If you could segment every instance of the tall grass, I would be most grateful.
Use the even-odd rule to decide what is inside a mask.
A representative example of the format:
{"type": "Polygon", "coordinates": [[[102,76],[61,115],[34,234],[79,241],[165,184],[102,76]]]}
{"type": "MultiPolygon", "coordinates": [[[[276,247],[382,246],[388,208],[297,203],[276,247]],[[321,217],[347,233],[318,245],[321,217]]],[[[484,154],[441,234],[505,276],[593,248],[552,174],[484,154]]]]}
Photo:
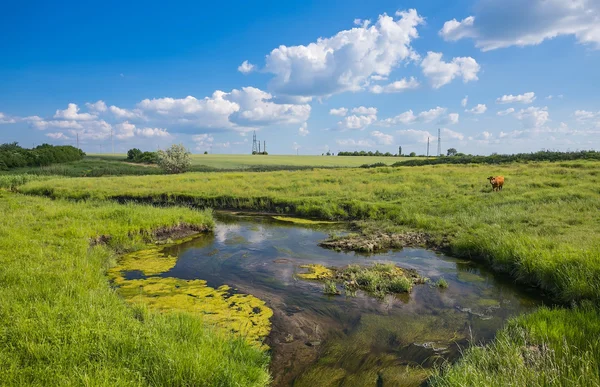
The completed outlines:
{"type": "Polygon", "coordinates": [[[129,308],[109,285],[104,272],[115,261],[116,251],[132,250],[144,246],[152,229],[184,223],[212,225],[211,214],[182,208],[159,209],[145,206],[95,202],[81,203],[22,196],[14,193],[0,192],[0,233],[2,237],[0,247],[0,384],[8,386],[50,386],[77,385],[100,386],[263,386],[268,383],[267,356],[244,341],[213,330],[194,317],[183,314],[153,314],[141,307],[129,308]],[[110,235],[109,244],[90,247],[90,239],[100,235],[110,235]]]}

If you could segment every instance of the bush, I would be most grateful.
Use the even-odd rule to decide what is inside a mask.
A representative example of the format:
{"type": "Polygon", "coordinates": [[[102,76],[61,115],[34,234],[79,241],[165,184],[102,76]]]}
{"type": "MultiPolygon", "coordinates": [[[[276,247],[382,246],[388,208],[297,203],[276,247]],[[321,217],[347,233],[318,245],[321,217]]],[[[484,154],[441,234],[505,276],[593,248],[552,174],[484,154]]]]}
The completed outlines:
{"type": "Polygon", "coordinates": [[[182,144],[176,145],[174,144],[165,151],[161,150],[158,151],[158,165],[162,168],[169,173],[180,173],[184,172],[189,169],[191,165],[190,154],[191,154],[182,144]]]}
{"type": "Polygon", "coordinates": [[[55,146],[47,144],[43,144],[32,149],[23,148],[16,143],[0,144],[0,170],[7,170],[22,167],[33,167],[46,166],[51,164],[68,162],[72,161],[81,160],[86,154],[79,149],[72,146],[55,146]]]}
{"type": "Polygon", "coordinates": [[[134,148],[132,149],[130,149],[127,153],[127,160],[134,161],[138,160],[138,158],[142,155],[142,151],[140,149],[134,148]]]}

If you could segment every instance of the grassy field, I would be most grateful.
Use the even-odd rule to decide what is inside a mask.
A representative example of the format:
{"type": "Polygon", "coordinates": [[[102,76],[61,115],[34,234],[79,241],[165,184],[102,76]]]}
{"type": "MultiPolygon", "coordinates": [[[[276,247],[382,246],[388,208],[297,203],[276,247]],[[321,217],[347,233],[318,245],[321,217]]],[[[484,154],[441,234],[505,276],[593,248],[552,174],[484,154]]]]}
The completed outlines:
{"type": "Polygon", "coordinates": [[[405,168],[333,169],[255,173],[249,172],[191,173],[175,176],[151,176],[63,179],[32,181],[18,188],[23,193],[73,199],[118,199],[160,204],[172,204],[268,211],[324,219],[362,220],[364,229],[419,230],[446,241],[455,256],[482,260],[498,271],[507,273],[520,282],[538,287],[561,303],[580,304],[571,308],[542,309],[530,315],[516,318],[501,332],[493,346],[469,349],[460,362],[433,379],[436,385],[497,385],[514,381],[513,385],[600,385],[600,347],[597,339],[600,328],[598,302],[600,295],[600,162],[590,161],[508,164],[499,166],[467,165],[456,166],[444,165],[405,168]],[[486,176],[502,174],[507,178],[503,192],[492,193],[486,176]]]}
{"type": "Polygon", "coordinates": [[[129,308],[109,285],[106,273],[119,253],[144,248],[153,229],[182,223],[212,226],[211,213],[179,208],[160,209],[145,206],[90,202],[82,203],[31,197],[0,191],[0,210],[3,214],[0,224],[0,284],[0,384],[4,386],[161,386],[264,386],[268,383],[267,356],[241,339],[226,335],[206,326],[196,317],[185,314],[161,314],[150,312],[142,307],[129,308]],[[90,246],[90,239],[101,235],[111,236],[106,245],[90,246]]]}
{"type": "MultiPolygon", "coordinates": [[[[372,164],[382,162],[388,164],[393,164],[394,162],[414,159],[418,158],[402,157],[350,156],[307,156],[285,155],[270,155],[266,156],[258,155],[198,154],[192,154],[192,167],[205,166],[211,168],[232,170],[233,169],[246,169],[259,166],[268,167],[358,167],[364,164],[372,164]]],[[[93,154],[88,157],[109,160],[122,160],[127,157],[123,154],[114,155],[98,154],[93,154]]]]}

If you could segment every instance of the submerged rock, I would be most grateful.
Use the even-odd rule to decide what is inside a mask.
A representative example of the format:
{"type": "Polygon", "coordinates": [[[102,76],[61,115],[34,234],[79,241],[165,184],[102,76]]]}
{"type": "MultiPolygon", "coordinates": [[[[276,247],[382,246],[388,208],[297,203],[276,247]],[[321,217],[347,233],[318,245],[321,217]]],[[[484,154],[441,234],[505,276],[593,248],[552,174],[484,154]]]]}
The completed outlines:
{"type": "Polygon", "coordinates": [[[319,246],[330,249],[345,251],[352,251],[365,252],[369,253],[396,248],[411,247],[424,247],[431,246],[433,243],[431,238],[428,234],[416,232],[408,232],[404,233],[377,233],[368,235],[360,234],[352,234],[341,237],[336,237],[320,242],[319,246]]]}

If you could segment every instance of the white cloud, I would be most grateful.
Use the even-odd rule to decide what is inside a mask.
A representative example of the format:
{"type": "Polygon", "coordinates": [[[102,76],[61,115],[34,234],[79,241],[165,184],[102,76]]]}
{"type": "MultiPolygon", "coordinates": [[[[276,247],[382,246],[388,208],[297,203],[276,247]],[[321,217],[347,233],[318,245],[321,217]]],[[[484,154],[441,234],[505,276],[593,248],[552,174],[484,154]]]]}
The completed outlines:
{"type": "MultiPolygon", "coordinates": [[[[407,80],[405,77],[399,81],[396,81],[383,86],[379,85],[375,85],[371,86],[370,91],[375,94],[388,93],[393,93],[402,92],[406,90],[415,89],[420,86],[419,82],[413,77],[407,80]]],[[[370,78],[373,79],[373,77],[370,78]]]]}
{"type": "Polygon", "coordinates": [[[78,105],[73,103],[69,103],[67,109],[63,110],[57,110],[53,118],[58,119],[66,120],[83,121],[88,121],[97,119],[97,116],[87,113],[79,113],[79,109],[78,105]]]}
{"type": "Polygon", "coordinates": [[[480,67],[476,60],[470,57],[461,57],[453,58],[451,62],[444,62],[442,59],[442,53],[438,53],[430,51],[421,63],[423,74],[430,79],[432,86],[437,89],[449,83],[456,77],[462,77],[464,83],[478,80],[477,73],[480,71],[480,67]]]}
{"type": "Polygon", "coordinates": [[[25,121],[30,123],[34,128],[41,130],[45,130],[50,128],[63,129],[83,129],[83,124],[79,122],[74,121],[58,120],[47,120],[41,119],[36,116],[25,118],[25,121]]]}
{"type": "Polygon", "coordinates": [[[501,104],[517,103],[530,104],[535,101],[536,97],[534,92],[530,92],[520,95],[504,95],[496,100],[496,103],[501,104]]]}
{"type": "Polygon", "coordinates": [[[394,141],[394,139],[392,135],[390,135],[383,133],[379,131],[373,131],[372,130],[371,135],[379,145],[392,145],[394,141]]]}
{"type": "Polygon", "coordinates": [[[337,129],[341,131],[352,130],[362,130],[369,126],[377,121],[377,115],[352,115],[346,117],[340,121],[337,125],[337,129]]]}
{"type": "Polygon", "coordinates": [[[395,133],[403,139],[398,141],[401,143],[408,144],[422,143],[427,144],[428,138],[432,140],[435,138],[432,134],[427,131],[410,129],[405,130],[400,130],[395,133]]]}
{"type": "Polygon", "coordinates": [[[131,110],[120,108],[116,106],[113,105],[108,108],[111,113],[118,119],[129,119],[144,118],[143,113],[138,109],[131,110]]]}
{"type": "Polygon", "coordinates": [[[396,12],[397,20],[385,14],[380,15],[376,23],[370,26],[365,23],[358,27],[342,31],[329,38],[320,38],[316,41],[307,45],[291,46],[280,46],[267,55],[265,70],[275,75],[269,85],[279,95],[326,96],[347,91],[355,91],[364,89],[368,80],[374,75],[386,77],[404,61],[418,59],[418,55],[411,47],[411,41],[418,37],[417,26],[423,23],[424,19],[418,15],[415,9],[404,12],[396,12]]]}
{"type": "Polygon", "coordinates": [[[346,116],[348,112],[348,110],[349,109],[341,107],[343,108],[334,109],[336,108],[330,110],[329,113],[330,115],[339,116],[346,116]]]}
{"type": "Polygon", "coordinates": [[[502,111],[498,111],[497,114],[499,116],[505,116],[511,114],[515,112],[515,109],[513,108],[509,108],[507,109],[502,111]]]}
{"type": "Polygon", "coordinates": [[[464,96],[466,97],[461,100],[461,105],[462,107],[466,107],[468,103],[468,96],[464,96]]]}
{"type": "Polygon", "coordinates": [[[116,133],[116,137],[119,139],[125,139],[137,136],[150,138],[155,137],[170,137],[170,135],[166,129],[156,128],[137,128],[136,125],[132,124],[127,121],[115,125],[116,133]]]}
{"type": "MultiPolygon", "coordinates": [[[[433,121],[441,117],[447,110],[446,108],[436,107],[436,108],[421,112],[417,115],[414,114],[412,110],[407,111],[397,116],[380,121],[380,125],[384,126],[388,126],[400,124],[409,124],[417,122],[423,122],[428,123],[433,121]]],[[[451,120],[455,118],[448,117],[447,120],[451,120]]],[[[457,119],[459,117],[453,116],[457,119]]]]}
{"type": "Polygon", "coordinates": [[[232,129],[241,132],[247,132],[258,126],[266,126],[276,124],[287,124],[302,123],[310,117],[311,107],[307,104],[299,104],[275,103],[271,94],[253,87],[245,87],[240,90],[234,89],[229,93],[221,91],[215,91],[212,96],[200,99],[190,96],[180,99],[169,98],[145,99],[138,104],[139,110],[147,117],[167,124],[199,128],[232,129]]]}
{"type": "Polygon", "coordinates": [[[337,139],[336,143],[341,146],[352,147],[356,148],[357,147],[369,148],[374,146],[373,142],[368,140],[362,139],[357,140],[353,139],[337,139]]]}
{"type": "Polygon", "coordinates": [[[596,112],[594,112],[583,110],[576,110],[574,114],[575,118],[579,121],[584,121],[596,118],[600,118],[600,111],[596,112]]]}
{"type": "Polygon", "coordinates": [[[52,133],[48,133],[45,135],[53,139],[57,140],[59,139],[66,140],[71,139],[63,133],[61,132],[56,132],[52,133]]]}
{"type": "Polygon", "coordinates": [[[298,151],[301,147],[297,142],[293,142],[292,147],[292,148],[294,151],[298,151]]]}
{"type": "Polygon", "coordinates": [[[468,113],[479,115],[485,113],[487,110],[487,106],[484,104],[478,104],[478,105],[472,108],[473,109],[464,110],[468,113]]]}
{"type": "Polygon", "coordinates": [[[369,79],[373,81],[383,81],[388,80],[388,77],[386,76],[378,75],[377,74],[370,76],[370,78],[369,79]]]}
{"type": "Polygon", "coordinates": [[[1,112],[0,113],[0,124],[9,124],[16,123],[16,119],[8,116],[1,112]]]}
{"type": "Polygon", "coordinates": [[[457,140],[461,141],[464,140],[465,136],[461,133],[445,128],[441,128],[441,133],[442,139],[446,139],[457,140]]]}
{"type": "Polygon", "coordinates": [[[305,121],[300,128],[298,130],[298,134],[303,137],[309,134],[310,133],[308,129],[307,128],[307,124],[305,121]]]}
{"type": "Polygon", "coordinates": [[[238,71],[244,74],[247,74],[253,71],[255,71],[255,66],[247,61],[246,59],[238,68],[238,71]]]}
{"type": "Polygon", "coordinates": [[[529,128],[536,128],[543,127],[549,120],[549,115],[547,107],[542,108],[536,107],[530,107],[526,109],[522,109],[517,113],[515,115],[516,118],[522,121],[524,127],[529,128]]]}
{"type": "Polygon", "coordinates": [[[351,112],[355,114],[366,115],[377,115],[378,111],[378,109],[374,107],[369,107],[359,106],[361,107],[353,108],[351,112]]]}
{"type": "Polygon", "coordinates": [[[91,111],[95,113],[101,113],[106,111],[107,110],[107,106],[105,102],[101,100],[96,101],[98,102],[92,103],[86,103],[86,107],[91,111]]]}
{"type": "Polygon", "coordinates": [[[450,113],[446,118],[441,120],[440,123],[443,124],[457,124],[459,121],[459,117],[460,117],[458,113],[450,113]]]}
{"type": "Polygon", "coordinates": [[[470,16],[459,22],[455,18],[445,23],[439,34],[446,40],[453,41],[465,38],[471,38],[475,40],[475,46],[485,51],[512,46],[538,45],[544,40],[566,35],[573,35],[580,44],[590,44],[596,48],[600,48],[600,0],[479,0],[475,6],[475,16],[470,16]]]}
{"type": "Polygon", "coordinates": [[[214,137],[209,134],[201,134],[197,135],[194,135],[192,138],[196,145],[196,150],[199,151],[203,151],[211,149],[213,145],[214,141],[214,137]]]}

